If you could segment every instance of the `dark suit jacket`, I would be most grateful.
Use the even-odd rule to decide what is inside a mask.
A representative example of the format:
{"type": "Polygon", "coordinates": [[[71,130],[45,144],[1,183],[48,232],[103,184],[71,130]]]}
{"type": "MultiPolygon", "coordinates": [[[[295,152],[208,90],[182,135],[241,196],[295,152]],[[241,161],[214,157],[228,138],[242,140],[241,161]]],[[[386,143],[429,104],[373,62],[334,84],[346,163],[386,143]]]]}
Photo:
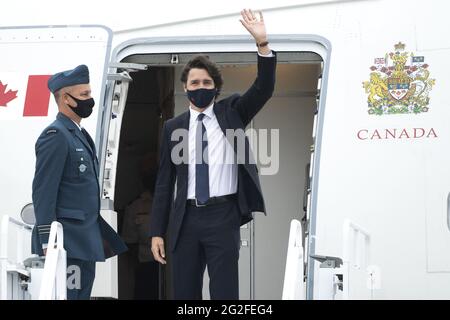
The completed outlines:
{"type": "Polygon", "coordinates": [[[56,120],[42,132],[36,143],[36,165],[32,195],[36,219],[36,224],[33,230],[32,239],[32,252],[43,256],[42,244],[47,244],[51,223],[56,220],[63,225],[64,239],[64,247],[67,252],[67,257],[90,261],[102,261],[127,249],[124,243],[117,234],[103,219],[100,215],[100,193],[98,179],[98,163],[94,143],[89,135],[85,136],[79,129],[74,122],[60,112],[56,120]]]}
{"type": "MultiPolygon", "coordinates": [[[[171,157],[172,152],[178,152],[180,142],[184,144],[180,152],[183,157],[183,149],[187,150],[187,137],[180,137],[172,141],[177,135],[171,136],[176,129],[189,129],[190,110],[177,117],[169,120],[164,125],[162,135],[159,170],[155,190],[149,236],[156,236],[165,237],[169,225],[169,241],[170,249],[174,250],[183,219],[186,205],[188,184],[188,161],[180,164],[175,163],[171,157]],[[173,200],[175,178],[177,182],[175,202],[173,200]]],[[[256,80],[247,92],[241,96],[236,94],[215,103],[213,109],[221,128],[225,135],[227,129],[244,130],[251,120],[271,97],[274,89],[276,62],[276,53],[273,51],[274,57],[262,57],[258,55],[258,74],[256,80]]],[[[257,167],[254,162],[248,160],[252,158],[249,140],[245,137],[245,147],[246,161],[239,161],[238,168],[238,201],[241,214],[241,223],[245,224],[253,219],[252,211],[266,212],[259,180],[257,167]]],[[[239,143],[234,143],[235,154],[239,143]]]]}

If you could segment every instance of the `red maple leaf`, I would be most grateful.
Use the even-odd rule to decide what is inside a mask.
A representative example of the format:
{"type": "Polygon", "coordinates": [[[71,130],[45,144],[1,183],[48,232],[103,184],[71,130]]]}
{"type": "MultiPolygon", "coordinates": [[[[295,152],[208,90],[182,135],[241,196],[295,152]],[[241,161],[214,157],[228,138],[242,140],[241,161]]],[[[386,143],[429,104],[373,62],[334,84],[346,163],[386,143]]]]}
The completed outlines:
{"type": "Polygon", "coordinates": [[[0,106],[7,107],[7,103],[17,98],[17,90],[15,91],[10,90],[6,91],[7,85],[6,83],[4,86],[0,80],[0,106]]]}

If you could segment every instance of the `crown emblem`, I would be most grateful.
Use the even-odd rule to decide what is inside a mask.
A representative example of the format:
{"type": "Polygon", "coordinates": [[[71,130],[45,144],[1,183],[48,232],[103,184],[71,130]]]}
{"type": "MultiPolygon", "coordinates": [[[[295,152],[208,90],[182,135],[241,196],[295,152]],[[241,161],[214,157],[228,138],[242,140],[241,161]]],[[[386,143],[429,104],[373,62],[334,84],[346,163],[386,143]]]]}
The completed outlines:
{"type": "Polygon", "coordinates": [[[394,47],[396,51],[402,50],[401,51],[405,50],[405,44],[404,44],[400,42],[396,44],[395,43],[394,47]]]}

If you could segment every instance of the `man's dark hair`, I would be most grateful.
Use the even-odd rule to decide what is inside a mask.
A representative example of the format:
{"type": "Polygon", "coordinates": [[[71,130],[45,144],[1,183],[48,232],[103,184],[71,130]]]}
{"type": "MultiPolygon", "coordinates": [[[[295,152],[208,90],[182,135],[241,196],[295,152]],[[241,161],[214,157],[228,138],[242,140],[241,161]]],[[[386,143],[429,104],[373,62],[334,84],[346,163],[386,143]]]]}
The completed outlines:
{"type": "Polygon", "coordinates": [[[217,90],[216,97],[219,96],[221,90],[223,85],[223,81],[221,73],[217,65],[211,61],[210,61],[208,57],[204,55],[199,55],[192,58],[185,66],[181,74],[181,79],[182,83],[186,84],[189,72],[192,68],[205,69],[209,75],[213,80],[217,90]]]}

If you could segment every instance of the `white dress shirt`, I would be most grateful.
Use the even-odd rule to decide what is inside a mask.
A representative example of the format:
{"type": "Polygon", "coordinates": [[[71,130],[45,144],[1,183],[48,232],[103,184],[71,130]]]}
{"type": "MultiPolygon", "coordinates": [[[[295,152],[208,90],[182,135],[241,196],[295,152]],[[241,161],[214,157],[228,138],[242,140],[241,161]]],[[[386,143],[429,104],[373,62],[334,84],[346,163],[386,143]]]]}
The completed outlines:
{"type": "MultiPolygon", "coordinates": [[[[202,121],[206,129],[208,144],[209,186],[210,197],[214,197],[237,193],[237,167],[234,155],[234,149],[228,141],[220,127],[213,109],[214,104],[212,104],[204,110],[205,116],[202,121]]],[[[187,199],[195,199],[196,169],[195,149],[196,141],[196,130],[199,122],[197,118],[200,113],[190,107],[189,138],[189,154],[188,177],[188,190],[187,199]]]]}
{"type": "Polygon", "coordinates": [[[71,119],[76,125],[79,129],[81,132],[82,128],[81,125],[78,124],[78,123],[71,119]]]}
{"type": "Polygon", "coordinates": [[[267,54],[263,54],[259,53],[259,52],[258,50],[258,55],[262,57],[273,57],[274,56],[272,51],[271,51],[267,54]]]}

